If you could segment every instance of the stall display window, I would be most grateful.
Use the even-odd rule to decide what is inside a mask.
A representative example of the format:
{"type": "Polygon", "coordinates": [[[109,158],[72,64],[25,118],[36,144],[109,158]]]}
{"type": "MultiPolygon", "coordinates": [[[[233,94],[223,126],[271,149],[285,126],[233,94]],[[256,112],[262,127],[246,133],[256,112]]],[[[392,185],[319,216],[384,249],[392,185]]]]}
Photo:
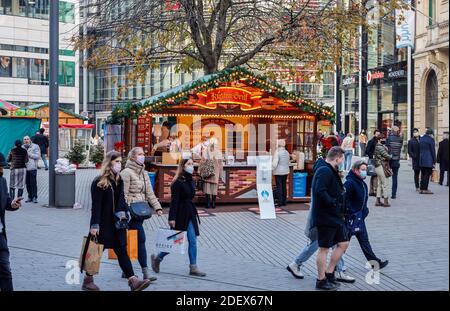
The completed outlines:
{"type": "Polygon", "coordinates": [[[314,142],[314,121],[306,120],[297,120],[297,140],[296,138],[297,145],[297,150],[303,152],[306,160],[314,160],[313,158],[314,152],[313,154],[314,142]]]}

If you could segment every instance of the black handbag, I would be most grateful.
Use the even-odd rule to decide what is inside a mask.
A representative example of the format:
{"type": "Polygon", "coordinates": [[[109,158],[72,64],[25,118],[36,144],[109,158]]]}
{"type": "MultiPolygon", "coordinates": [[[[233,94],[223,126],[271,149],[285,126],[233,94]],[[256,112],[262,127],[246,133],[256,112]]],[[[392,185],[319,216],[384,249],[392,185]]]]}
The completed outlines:
{"type": "Polygon", "coordinates": [[[116,214],[115,209],[116,211],[115,204],[115,199],[114,190],[112,186],[111,188],[113,195],[113,199],[112,197],[113,203],[113,209],[115,220],[115,226],[116,230],[127,230],[129,227],[129,217],[124,218],[117,215],[117,214],[121,212],[117,212],[116,214]]]}
{"type": "MultiPolygon", "coordinates": [[[[152,209],[148,203],[148,202],[144,201],[142,202],[137,202],[131,203],[129,208],[131,216],[133,219],[141,221],[148,219],[152,217],[152,209]]],[[[147,195],[146,190],[146,184],[145,175],[144,178],[145,196],[147,195]]]]}

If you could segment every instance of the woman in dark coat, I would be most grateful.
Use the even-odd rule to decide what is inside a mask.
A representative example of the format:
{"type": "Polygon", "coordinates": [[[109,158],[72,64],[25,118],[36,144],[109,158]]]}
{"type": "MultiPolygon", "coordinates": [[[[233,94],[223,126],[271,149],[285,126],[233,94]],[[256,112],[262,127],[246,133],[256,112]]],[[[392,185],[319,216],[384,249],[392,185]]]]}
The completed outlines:
{"type": "Polygon", "coordinates": [[[412,166],[414,173],[414,179],[416,190],[418,193],[420,190],[420,178],[419,180],[420,174],[420,136],[418,128],[414,128],[413,131],[413,136],[408,142],[408,154],[412,161],[412,166]]]}
{"type": "Polygon", "coordinates": [[[449,136],[448,132],[444,132],[443,139],[439,144],[439,146],[437,156],[437,163],[439,163],[440,173],[439,184],[443,186],[444,177],[444,173],[447,172],[447,184],[445,185],[449,186],[449,136]]]}
{"type": "Polygon", "coordinates": [[[18,197],[22,197],[25,185],[26,179],[26,164],[28,161],[28,154],[27,150],[22,147],[22,140],[15,140],[15,146],[10,151],[8,155],[7,162],[11,162],[10,181],[10,195],[11,199],[15,199],[15,189],[18,188],[18,197]]]}
{"type": "MultiPolygon", "coordinates": [[[[194,168],[192,159],[182,159],[179,164],[178,169],[171,186],[171,202],[169,214],[169,226],[174,230],[187,231],[188,248],[188,252],[190,264],[190,275],[205,277],[207,275],[197,269],[197,236],[199,236],[199,219],[197,210],[192,201],[195,195],[195,185],[192,176],[194,168]]],[[[156,274],[160,272],[160,264],[163,259],[169,253],[162,252],[157,255],[152,255],[152,268],[156,274]]]]}
{"type": "MultiPolygon", "coordinates": [[[[107,153],[103,162],[100,176],[95,179],[91,186],[92,208],[91,212],[90,231],[90,236],[97,236],[98,243],[103,244],[105,249],[113,249],[117,256],[120,267],[128,279],[128,283],[132,291],[139,291],[149,287],[150,280],[140,280],[135,276],[130,259],[127,253],[126,242],[127,244],[126,229],[116,229],[115,225],[116,221],[120,219],[126,222],[129,219],[127,214],[128,210],[124,197],[123,182],[120,177],[122,155],[116,151],[112,151],[107,153]]],[[[100,289],[94,283],[93,276],[86,273],[83,281],[82,290],[95,291],[100,289]]]]}
{"type": "Polygon", "coordinates": [[[383,261],[375,255],[370,244],[368,234],[365,223],[365,218],[369,215],[369,210],[367,206],[368,197],[368,188],[364,180],[367,175],[367,164],[360,160],[353,164],[352,169],[346,177],[346,181],[344,184],[345,190],[345,203],[346,201],[345,216],[346,222],[348,225],[348,220],[353,219],[355,214],[360,213],[362,217],[360,224],[359,231],[353,234],[357,239],[360,245],[362,251],[367,260],[374,266],[375,262],[378,262],[378,267],[374,267],[378,270],[383,268],[388,264],[387,260],[383,261]]]}

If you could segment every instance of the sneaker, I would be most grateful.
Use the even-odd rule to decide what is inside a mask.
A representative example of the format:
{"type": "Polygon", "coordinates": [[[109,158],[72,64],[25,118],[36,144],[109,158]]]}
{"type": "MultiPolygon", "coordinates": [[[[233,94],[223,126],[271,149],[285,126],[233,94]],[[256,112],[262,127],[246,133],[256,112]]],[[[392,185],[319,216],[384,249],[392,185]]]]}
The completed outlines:
{"type": "Polygon", "coordinates": [[[304,277],[303,273],[301,271],[301,265],[299,265],[295,262],[293,262],[289,264],[286,269],[296,278],[299,279],[303,279],[304,277]]]}
{"type": "Polygon", "coordinates": [[[323,280],[316,280],[316,286],[315,288],[319,290],[333,291],[337,290],[337,286],[333,284],[328,281],[328,278],[324,278],[323,280]]]}
{"type": "Polygon", "coordinates": [[[38,203],[37,198],[34,198],[33,201],[33,203],[38,203]]]}
{"type": "Polygon", "coordinates": [[[189,274],[194,276],[205,277],[206,275],[206,273],[200,271],[196,265],[190,265],[190,270],[189,274]]]}
{"type": "Polygon", "coordinates": [[[33,200],[32,199],[28,199],[24,202],[27,203],[33,202],[33,200]]]}
{"type": "MultiPolygon", "coordinates": [[[[383,260],[378,260],[378,269],[376,270],[380,270],[387,266],[389,262],[388,260],[382,261],[383,260]]],[[[372,269],[375,269],[376,268],[373,264],[372,267],[372,269]]]]}
{"type": "Polygon", "coordinates": [[[335,274],[336,281],[346,283],[353,283],[355,282],[355,278],[348,275],[343,271],[340,272],[336,271],[335,274]]]}

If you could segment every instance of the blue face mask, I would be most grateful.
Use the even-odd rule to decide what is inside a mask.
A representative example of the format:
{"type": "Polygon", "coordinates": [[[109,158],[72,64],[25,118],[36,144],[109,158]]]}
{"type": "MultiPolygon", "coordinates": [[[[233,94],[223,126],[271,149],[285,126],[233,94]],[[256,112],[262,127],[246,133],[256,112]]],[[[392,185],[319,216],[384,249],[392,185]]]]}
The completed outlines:
{"type": "Polygon", "coordinates": [[[367,177],[367,171],[360,171],[360,176],[363,180],[364,179],[367,177]]]}
{"type": "Polygon", "coordinates": [[[184,169],[187,173],[192,174],[193,174],[194,170],[194,167],[190,165],[188,167],[187,165],[184,169]]]}

